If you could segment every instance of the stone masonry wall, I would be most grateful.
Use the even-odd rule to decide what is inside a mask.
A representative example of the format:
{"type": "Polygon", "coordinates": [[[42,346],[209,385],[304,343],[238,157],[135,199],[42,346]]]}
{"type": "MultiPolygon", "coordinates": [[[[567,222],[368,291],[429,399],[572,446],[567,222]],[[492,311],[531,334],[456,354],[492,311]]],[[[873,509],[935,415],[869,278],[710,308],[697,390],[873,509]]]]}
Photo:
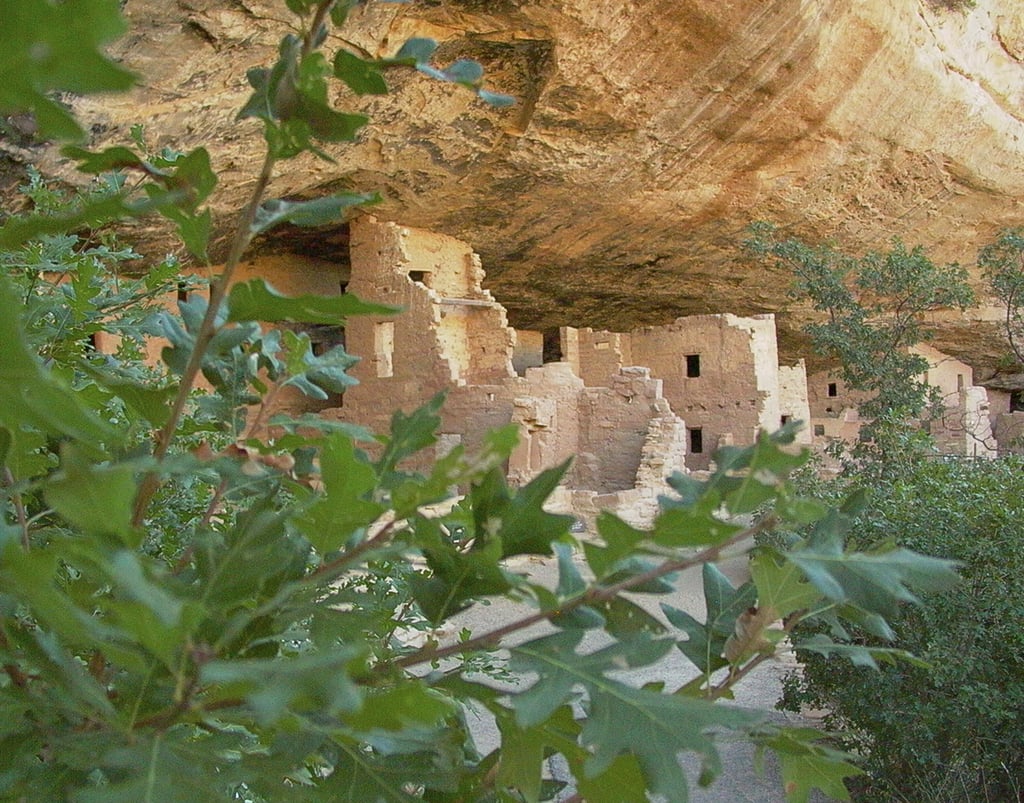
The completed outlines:
{"type": "Polygon", "coordinates": [[[679,319],[664,327],[646,327],[630,332],[631,356],[636,364],[649,367],[653,376],[663,380],[665,397],[673,409],[685,422],[691,434],[687,462],[689,469],[709,468],[712,453],[721,445],[752,443],[760,427],[777,429],[780,416],[777,391],[778,359],[774,341],[774,316],[745,319],[730,315],[706,315],[679,319]],[[694,433],[698,431],[700,444],[694,443],[694,433]]]}

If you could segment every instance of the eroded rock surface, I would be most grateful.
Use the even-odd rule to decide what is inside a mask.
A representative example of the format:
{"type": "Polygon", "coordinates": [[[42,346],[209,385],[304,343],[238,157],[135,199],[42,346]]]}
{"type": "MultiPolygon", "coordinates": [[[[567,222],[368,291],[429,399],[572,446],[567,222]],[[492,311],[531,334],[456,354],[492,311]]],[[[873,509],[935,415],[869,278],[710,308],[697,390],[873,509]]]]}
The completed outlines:
{"type": "MultiPolygon", "coordinates": [[[[451,234],[473,244],[488,271],[488,284],[516,326],[534,329],[571,325],[618,330],[703,312],[779,312],[783,351],[797,356],[791,337],[804,316],[786,300],[787,276],[743,257],[736,246],[751,219],[771,219],[810,240],[832,239],[853,251],[884,246],[892,236],[928,245],[937,259],[971,262],[979,245],[1005,225],[1024,223],[1024,5],[1017,0],[980,0],[968,14],[939,10],[924,0],[743,0],[713,3],[696,0],[435,0],[411,4],[373,3],[357,11],[342,34],[350,45],[371,55],[392,53],[410,36],[430,36],[442,42],[439,61],[471,56],[485,64],[493,88],[519,97],[516,107],[499,111],[414,74],[397,74],[392,97],[341,101],[368,110],[375,121],[357,147],[331,150],[336,165],[306,157],[280,166],[273,193],[310,197],[344,185],[381,188],[388,199],[376,216],[451,234]]],[[[82,100],[77,108],[94,127],[96,147],[126,140],[131,124],[143,122],[153,143],[209,147],[223,183],[215,199],[219,230],[225,231],[259,168],[259,126],[233,120],[247,93],[245,69],[270,63],[286,13],[270,0],[129,0],[126,9],[134,30],[114,51],[144,79],[132,96],[82,100]]],[[[952,314],[943,321],[939,348],[978,363],[994,359],[1000,347],[971,321],[952,314]]],[[[331,258],[331,231],[301,237],[283,231],[262,248],[292,249],[331,258]]],[[[166,244],[156,231],[143,230],[157,248],[166,244]]]]}

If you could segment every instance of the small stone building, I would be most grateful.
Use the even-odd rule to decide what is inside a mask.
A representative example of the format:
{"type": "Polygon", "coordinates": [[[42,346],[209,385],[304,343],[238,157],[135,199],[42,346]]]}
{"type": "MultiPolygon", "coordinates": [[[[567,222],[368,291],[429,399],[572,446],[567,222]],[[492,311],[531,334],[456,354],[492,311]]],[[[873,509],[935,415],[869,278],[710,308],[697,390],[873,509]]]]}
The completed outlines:
{"type": "MultiPolygon", "coordinates": [[[[940,405],[936,416],[923,422],[935,441],[939,453],[991,458],[996,452],[996,439],[993,434],[989,398],[985,388],[974,385],[972,367],[925,344],[919,344],[911,350],[925,359],[930,366],[921,379],[938,390],[940,405]]],[[[856,442],[865,421],[860,417],[859,406],[868,398],[865,394],[846,387],[845,383],[830,372],[819,372],[810,377],[807,384],[811,413],[812,434],[816,448],[822,449],[832,441],[856,442]]]]}
{"type": "MultiPolygon", "coordinates": [[[[769,314],[744,318],[726,314],[685,317],[665,326],[642,327],[625,334],[572,328],[562,329],[563,353],[576,374],[591,386],[605,384],[612,372],[629,365],[643,366],[664,383],[664,393],[673,410],[686,421],[688,447],[687,466],[692,470],[709,469],[713,452],[721,445],[749,445],[761,430],[773,431],[790,420],[808,421],[810,414],[806,392],[806,372],[802,361],[793,367],[779,367],[774,315],[769,314]]],[[[805,430],[800,434],[801,442],[810,444],[810,437],[805,430]]]]}

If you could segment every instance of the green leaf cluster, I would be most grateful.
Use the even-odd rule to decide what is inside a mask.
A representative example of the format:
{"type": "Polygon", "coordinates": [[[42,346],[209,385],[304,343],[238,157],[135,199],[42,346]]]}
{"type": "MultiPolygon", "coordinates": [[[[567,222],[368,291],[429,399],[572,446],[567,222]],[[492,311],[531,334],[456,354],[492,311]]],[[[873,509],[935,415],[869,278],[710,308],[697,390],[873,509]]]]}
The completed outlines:
{"type": "MultiPolygon", "coordinates": [[[[824,321],[806,326],[816,352],[838,363],[838,373],[849,388],[866,393],[867,398],[859,405],[860,416],[868,421],[863,430],[865,442],[873,442],[875,456],[893,459],[913,448],[913,431],[935,399],[929,385],[921,377],[929,368],[926,360],[908,349],[932,337],[923,314],[947,308],[965,309],[976,302],[965,268],[956,264],[936,265],[920,246],[909,249],[895,238],[890,249],[853,257],[827,245],[813,246],[793,238],[782,238],[773,225],[762,222],[753,224],[744,246],[753,256],[768,257],[794,274],[792,296],[824,314],[824,321]]],[[[858,452],[865,455],[872,447],[861,447],[858,452]]]]}
{"type": "MultiPolygon", "coordinates": [[[[802,678],[789,681],[784,701],[789,708],[807,705],[831,711],[826,724],[843,734],[844,743],[866,757],[868,776],[859,780],[864,797],[879,799],[965,800],[1014,799],[1024,767],[1020,736],[1024,723],[1024,642],[1021,634],[1022,598],[1021,460],[1012,456],[993,461],[926,461],[891,485],[877,490],[871,507],[853,520],[849,536],[866,545],[894,540],[897,546],[883,547],[882,560],[909,548],[961,562],[959,587],[926,595],[920,605],[902,606],[886,617],[890,633],[879,633],[870,620],[842,631],[824,624],[800,628],[798,643],[805,666],[802,678]],[[890,640],[919,657],[910,663],[893,654],[890,640]]],[[[886,575],[872,572],[873,562],[864,562],[860,593],[872,596],[872,584],[886,575]]]]}

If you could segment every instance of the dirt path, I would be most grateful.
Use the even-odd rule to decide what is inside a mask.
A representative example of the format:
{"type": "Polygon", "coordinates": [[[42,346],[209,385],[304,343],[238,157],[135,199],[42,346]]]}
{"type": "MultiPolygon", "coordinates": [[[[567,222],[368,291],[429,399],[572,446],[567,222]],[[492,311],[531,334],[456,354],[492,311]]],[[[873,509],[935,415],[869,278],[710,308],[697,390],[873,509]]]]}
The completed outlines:
{"type": "MultiPolygon", "coordinates": [[[[691,800],[695,803],[785,803],[778,762],[772,754],[765,755],[761,774],[755,770],[754,749],[747,743],[721,740],[720,747],[724,770],[712,786],[702,790],[696,785],[700,763],[692,756],[684,757],[683,764],[691,781],[691,800]]],[[[734,705],[766,712],[770,720],[793,725],[815,724],[798,716],[775,711],[774,706],[780,694],[782,678],[797,667],[795,661],[785,657],[781,660],[765,662],[737,685],[734,705]]],[[[663,602],[686,611],[700,619],[705,615],[700,569],[682,574],[674,594],[661,596],[641,595],[634,599],[659,616],[658,603],[663,602]]],[[[679,651],[674,650],[659,663],[629,673],[630,680],[638,686],[653,681],[664,681],[669,689],[678,688],[697,674],[696,670],[679,651]]],[[[509,620],[517,614],[511,605],[503,602],[487,606],[477,605],[454,620],[454,632],[464,625],[478,634],[509,620]]],[[[532,580],[553,587],[557,580],[557,569],[553,561],[521,557],[511,568],[529,574],[532,580]]],[[[474,728],[474,734],[482,750],[491,749],[497,742],[497,735],[492,723],[481,720],[474,728]]],[[[745,558],[721,567],[735,584],[745,579],[745,558]]],[[[592,633],[584,639],[582,648],[596,648],[600,634],[592,633]]],[[[526,633],[522,640],[535,637],[550,630],[550,626],[541,626],[526,633]]],[[[557,778],[560,770],[557,764],[551,769],[557,778]]],[[[812,796],[812,801],[824,801],[823,797],[812,796]]]]}

